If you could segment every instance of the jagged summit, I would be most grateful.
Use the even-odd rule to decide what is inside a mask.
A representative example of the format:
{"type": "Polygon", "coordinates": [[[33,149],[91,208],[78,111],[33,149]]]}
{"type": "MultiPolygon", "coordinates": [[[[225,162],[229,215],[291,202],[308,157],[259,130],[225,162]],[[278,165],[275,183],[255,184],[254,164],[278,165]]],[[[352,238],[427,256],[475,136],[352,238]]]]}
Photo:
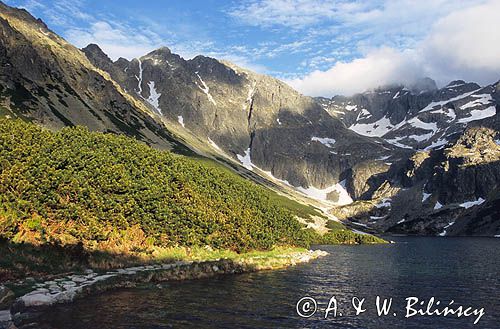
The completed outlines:
{"type": "Polygon", "coordinates": [[[0,3],[0,62],[7,64],[0,66],[0,107],[6,109],[10,116],[25,118],[54,129],[66,126],[83,125],[94,131],[102,131],[127,134],[157,147],[166,148],[181,144],[170,136],[169,132],[161,128],[163,126],[154,120],[143,105],[137,103],[106,74],[95,66],[111,68],[113,64],[98,46],[89,46],[86,54],[45,28],[43,24],[25,11],[12,8],[0,3]]]}
{"type": "Polygon", "coordinates": [[[428,77],[424,77],[424,78],[419,79],[410,84],[409,84],[408,88],[414,93],[431,92],[436,91],[438,88],[435,81],[432,79],[428,77]]]}
{"type": "Polygon", "coordinates": [[[168,47],[164,46],[161,47],[152,51],[145,55],[145,57],[155,57],[166,58],[170,57],[172,53],[170,49],[168,47]]]}
{"type": "Polygon", "coordinates": [[[93,52],[109,58],[104,52],[97,44],[91,43],[92,44],[88,44],[86,47],[82,48],[82,51],[87,52],[93,52]]]}
{"type": "Polygon", "coordinates": [[[96,44],[90,44],[85,47],[81,49],[92,62],[97,61],[101,62],[100,66],[104,65],[104,63],[108,63],[108,65],[113,62],[112,61],[104,51],[96,44]]]}
{"type": "MultiPolygon", "coordinates": [[[[411,92],[413,94],[417,94],[425,92],[432,92],[438,90],[437,85],[435,81],[428,77],[417,79],[409,83],[398,83],[390,84],[379,86],[368,91],[356,94],[359,95],[376,92],[381,93],[389,91],[400,91],[402,90],[411,92]]],[[[337,95],[336,97],[344,97],[341,95],[337,95]]]]}
{"type": "Polygon", "coordinates": [[[449,88],[451,87],[455,87],[464,85],[467,83],[463,80],[454,80],[452,81],[445,86],[445,87],[449,88]]]}

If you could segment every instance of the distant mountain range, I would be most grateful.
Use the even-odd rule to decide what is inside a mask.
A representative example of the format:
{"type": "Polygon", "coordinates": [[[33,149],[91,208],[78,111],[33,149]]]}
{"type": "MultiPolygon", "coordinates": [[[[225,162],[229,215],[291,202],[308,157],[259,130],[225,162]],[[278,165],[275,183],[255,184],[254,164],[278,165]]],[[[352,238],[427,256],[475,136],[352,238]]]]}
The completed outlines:
{"type": "Polygon", "coordinates": [[[429,77],[411,86],[389,86],[348,97],[336,96],[331,99],[306,97],[275,78],[255,73],[227,62],[201,56],[186,60],[163,47],[132,61],[122,58],[114,62],[95,44],[79,50],[54,33],[27,12],[0,4],[0,114],[29,119],[53,129],[73,125],[87,126],[91,130],[126,134],[158,148],[211,157],[233,168],[242,175],[296,199],[313,205],[359,229],[380,232],[440,235],[500,235],[500,190],[499,83],[482,87],[472,82],[454,81],[439,90],[429,77]]]}

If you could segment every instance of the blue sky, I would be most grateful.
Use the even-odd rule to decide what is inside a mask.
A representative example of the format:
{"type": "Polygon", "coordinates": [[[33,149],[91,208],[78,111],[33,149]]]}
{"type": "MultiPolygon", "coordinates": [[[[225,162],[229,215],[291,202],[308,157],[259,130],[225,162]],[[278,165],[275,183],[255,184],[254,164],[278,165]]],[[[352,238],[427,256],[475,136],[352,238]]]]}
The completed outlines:
{"type": "MultiPolygon", "coordinates": [[[[485,23],[484,14],[496,10],[500,1],[472,0],[378,0],[370,1],[322,0],[166,1],[17,0],[6,0],[7,4],[26,8],[35,16],[43,19],[49,27],[80,48],[91,42],[99,44],[112,59],[137,57],[163,45],[186,58],[201,54],[232,61],[242,66],[283,79],[306,94],[330,96],[339,93],[349,94],[382,84],[409,80],[422,76],[430,76],[442,83],[454,78],[474,79],[486,84],[500,74],[498,61],[483,60],[480,53],[471,63],[463,63],[463,59],[448,53],[462,42],[479,42],[479,49],[498,40],[500,28],[497,17],[485,23]],[[463,38],[450,45],[448,39],[464,33],[463,38]],[[445,40],[444,44],[432,41],[438,38],[445,40]],[[483,36],[487,30],[493,37],[483,36]]],[[[486,50],[492,58],[500,58],[499,46],[486,50]]]]}

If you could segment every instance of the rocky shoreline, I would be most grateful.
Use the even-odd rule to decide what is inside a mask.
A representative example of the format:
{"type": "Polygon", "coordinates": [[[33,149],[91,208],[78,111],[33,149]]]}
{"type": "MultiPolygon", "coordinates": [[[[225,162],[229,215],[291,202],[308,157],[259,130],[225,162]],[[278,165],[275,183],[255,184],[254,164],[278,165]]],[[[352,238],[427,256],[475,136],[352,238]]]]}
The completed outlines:
{"type": "MultiPolygon", "coordinates": [[[[319,250],[302,252],[296,252],[268,258],[260,257],[254,257],[238,260],[222,259],[211,261],[179,261],[174,263],[140,266],[113,270],[101,273],[97,273],[92,270],[88,270],[81,274],[75,274],[48,281],[33,284],[31,291],[15,299],[9,309],[0,310],[0,329],[31,328],[36,327],[36,318],[45,310],[55,304],[72,302],[73,300],[116,288],[133,287],[138,284],[206,278],[215,276],[277,269],[308,262],[317,258],[327,256],[327,252],[319,250]]],[[[0,286],[8,294],[12,297],[11,292],[4,287],[0,286]]]]}

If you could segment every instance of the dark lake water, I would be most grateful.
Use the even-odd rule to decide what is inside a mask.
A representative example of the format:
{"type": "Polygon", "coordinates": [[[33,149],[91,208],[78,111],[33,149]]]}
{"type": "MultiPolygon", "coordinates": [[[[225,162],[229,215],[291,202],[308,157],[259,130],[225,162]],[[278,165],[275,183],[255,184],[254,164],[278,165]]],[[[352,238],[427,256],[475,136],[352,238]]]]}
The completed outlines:
{"type": "Polygon", "coordinates": [[[153,285],[140,288],[118,290],[80,300],[72,304],[58,306],[42,316],[41,322],[55,328],[296,328],[490,328],[500,328],[500,239],[488,238],[405,238],[392,238],[397,244],[370,246],[322,246],[318,248],[329,251],[330,256],[285,270],[263,272],[164,284],[162,290],[153,285]],[[432,296],[441,302],[440,309],[454,301],[452,305],[454,309],[461,305],[479,309],[484,307],[484,314],[477,324],[472,325],[477,316],[464,317],[442,316],[414,316],[406,319],[406,297],[416,297],[427,302],[432,296]],[[300,318],[296,311],[296,303],[304,296],[314,297],[317,302],[317,312],[309,318],[300,318]],[[375,304],[375,297],[393,298],[392,308],[387,316],[377,316],[375,304]],[[363,306],[367,311],[356,316],[351,301],[354,296],[365,299],[363,306]],[[337,317],[333,317],[333,310],[325,320],[325,309],[332,295],[337,299],[337,317]]]}

